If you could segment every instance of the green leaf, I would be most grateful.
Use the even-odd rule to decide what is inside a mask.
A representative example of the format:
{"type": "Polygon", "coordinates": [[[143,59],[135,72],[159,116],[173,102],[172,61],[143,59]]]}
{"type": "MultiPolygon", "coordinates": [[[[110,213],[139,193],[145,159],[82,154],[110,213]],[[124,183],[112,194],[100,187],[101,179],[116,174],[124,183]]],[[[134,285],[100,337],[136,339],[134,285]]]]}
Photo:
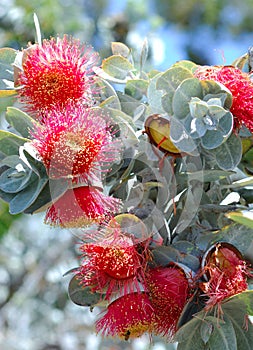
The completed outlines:
{"type": "Polygon", "coordinates": [[[16,57],[17,51],[15,49],[9,48],[1,48],[0,51],[0,65],[4,65],[3,64],[10,66],[13,64],[16,57]]]}
{"type": "Polygon", "coordinates": [[[193,318],[192,320],[188,322],[178,330],[175,336],[174,340],[178,342],[179,343],[177,349],[178,350],[206,350],[205,343],[201,337],[200,333],[200,329],[202,322],[205,322],[201,319],[197,318],[193,318]]]}
{"type": "Polygon", "coordinates": [[[48,181],[33,203],[26,209],[25,208],[24,213],[31,214],[43,211],[46,208],[54,201],[64,194],[64,193],[68,188],[68,181],[65,179],[59,179],[55,180],[49,179],[48,181]]]}
{"type": "MultiPolygon", "coordinates": [[[[223,315],[222,319],[219,319],[215,317],[211,316],[206,316],[203,322],[204,322],[209,326],[212,331],[210,332],[210,336],[207,342],[209,350],[237,350],[237,346],[236,335],[234,330],[233,325],[229,318],[224,315],[223,315]]],[[[202,323],[201,328],[203,325],[202,323]]],[[[204,334],[207,335],[209,334],[204,334]]]]}
{"type": "Polygon", "coordinates": [[[147,95],[148,101],[150,108],[150,114],[154,114],[157,113],[159,114],[164,113],[162,102],[163,91],[157,89],[157,82],[163,73],[158,73],[160,74],[156,74],[150,81],[149,86],[147,91],[147,95]]]}
{"type": "Polygon", "coordinates": [[[205,95],[213,95],[213,99],[215,97],[220,97],[225,91],[226,95],[226,98],[224,103],[224,107],[227,109],[230,109],[232,104],[232,95],[230,91],[222,84],[218,82],[216,82],[212,80],[202,80],[200,81],[203,91],[203,96],[205,96],[205,100],[207,100],[208,96],[205,95]]]}
{"type": "Polygon", "coordinates": [[[38,179],[38,177],[33,173],[30,179],[30,182],[28,186],[27,186],[21,191],[10,201],[10,212],[11,214],[15,214],[22,213],[23,212],[33,204],[47,183],[48,179],[38,179]]]}
{"type": "Polygon", "coordinates": [[[177,88],[184,80],[189,78],[193,78],[193,74],[187,69],[177,66],[178,67],[173,67],[169,69],[162,74],[157,81],[157,86],[156,84],[157,89],[162,90],[163,90],[167,93],[174,94],[177,88]]]}
{"type": "Polygon", "coordinates": [[[181,253],[187,254],[191,254],[195,256],[199,256],[200,254],[200,253],[193,243],[185,240],[179,240],[174,243],[173,242],[173,247],[177,249],[181,253]]]}
{"type": "Polygon", "coordinates": [[[171,119],[170,132],[170,136],[171,140],[173,143],[180,151],[191,154],[195,151],[198,145],[197,141],[195,140],[190,136],[188,134],[182,121],[177,119],[177,118],[172,117],[171,119]]]}
{"type": "Polygon", "coordinates": [[[147,94],[148,82],[147,80],[141,79],[131,79],[127,81],[125,89],[125,93],[138,100],[142,99],[144,97],[142,96],[147,94]]]}
{"type": "Polygon", "coordinates": [[[11,215],[9,212],[9,206],[5,203],[2,201],[0,201],[0,242],[4,235],[5,235],[8,233],[10,228],[15,220],[16,220],[20,217],[19,215],[15,216],[11,215]]]}
{"type": "Polygon", "coordinates": [[[75,276],[71,279],[71,280],[69,284],[68,293],[71,300],[76,304],[80,306],[84,306],[91,307],[97,304],[101,301],[101,294],[91,292],[90,288],[81,286],[79,282],[75,276]]]}
{"type": "Polygon", "coordinates": [[[253,212],[245,210],[246,211],[240,211],[227,213],[226,216],[230,219],[236,222],[246,226],[252,229],[253,229],[253,212]]]}
{"type": "Polygon", "coordinates": [[[242,70],[243,70],[244,66],[248,63],[249,56],[248,52],[244,54],[238,58],[233,61],[232,65],[242,70]]]}
{"type": "Polygon", "coordinates": [[[172,107],[174,112],[174,116],[179,119],[185,118],[190,112],[189,103],[192,97],[197,97],[202,98],[203,94],[202,89],[200,82],[197,78],[190,78],[185,80],[179,85],[174,94],[172,102],[172,107]]]}
{"type": "Polygon", "coordinates": [[[187,190],[184,194],[182,198],[184,198],[184,206],[177,223],[176,231],[174,232],[180,233],[184,231],[189,225],[195,217],[198,211],[198,210],[203,192],[203,184],[200,182],[196,182],[193,186],[193,184],[189,186],[187,190]]]}
{"type": "Polygon", "coordinates": [[[16,193],[20,191],[24,188],[25,188],[30,178],[31,174],[31,170],[29,171],[26,167],[25,171],[19,172],[12,168],[9,168],[1,174],[0,179],[0,189],[5,192],[10,193],[16,193]]]}
{"type": "Polygon", "coordinates": [[[7,156],[18,154],[19,154],[19,147],[23,145],[24,143],[28,141],[28,139],[23,138],[16,135],[12,133],[2,130],[0,130],[0,159],[2,159],[6,157],[7,156]]]}
{"type": "Polygon", "coordinates": [[[207,313],[205,310],[195,314],[193,318],[179,329],[176,334],[175,339],[179,344],[177,349],[184,350],[251,350],[253,342],[253,327],[251,322],[247,319],[247,315],[253,313],[253,291],[246,291],[230,298],[223,302],[221,306],[222,313],[219,318],[212,316],[217,313],[216,308],[207,313]]]}
{"type": "Polygon", "coordinates": [[[186,69],[179,66],[177,67],[171,68],[169,69],[165,72],[158,78],[156,86],[158,90],[162,90],[166,92],[164,96],[162,98],[162,104],[165,111],[170,115],[173,113],[172,106],[172,100],[175,92],[177,88],[181,83],[184,80],[188,78],[192,78],[193,76],[191,72],[187,69],[186,69]]]}
{"type": "Polygon", "coordinates": [[[253,230],[246,226],[238,224],[233,224],[226,226],[219,231],[211,232],[210,233],[206,232],[199,235],[196,241],[197,246],[204,251],[211,245],[217,242],[227,242],[232,244],[244,255],[247,251],[251,244],[253,240],[253,230]]]}
{"type": "Polygon", "coordinates": [[[3,191],[0,189],[0,198],[4,201],[8,203],[11,203],[9,202],[13,199],[14,195],[11,193],[7,193],[3,191]]]}
{"type": "Polygon", "coordinates": [[[167,93],[163,95],[161,100],[163,109],[169,114],[167,115],[172,115],[173,113],[172,105],[172,101],[174,94],[170,93],[167,93]]]}
{"type": "Polygon", "coordinates": [[[249,176],[251,177],[246,177],[237,181],[233,182],[232,184],[226,185],[222,185],[222,188],[229,188],[233,189],[236,188],[241,188],[249,186],[252,186],[253,184],[253,176],[249,176]]]}
{"type": "Polygon", "coordinates": [[[214,329],[213,325],[209,322],[203,322],[200,327],[200,333],[201,337],[205,344],[209,341],[210,337],[212,334],[214,329]]]}
{"type": "Polygon", "coordinates": [[[140,58],[140,72],[142,72],[144,66],[147,60],[148,56],[148,43],[147,39],[144,39],[144,41],[142,47],[140,58]]]}
{"type": "Polygon", "coordinates": [[[135,132],[134,127],[132,120],[127,114],[122,111],[117,110],[112,108],[105,108],[105,111],[107,111],[112,119],[119,127],[121,135],[121,139],[126,147],[132,146],[136,146],[138,143],[138,139],[135,132]]]}
{"type": "Polygon", "coordinates": [[[13,69],[12,62],[13,64],[16,56],[16,50],[9,48],[1,48],[0,51],[0,79],[1,79],[0,83],[0,87],[1,89],[5,89],[7,85],[3,81],[2,79],[5,79],[9,81],[13,81],[13,69]]]}
{"type": "MultiPolygon", "coordinates": [[[[6,112],[7,107],[12,106],[16,101],[16,99],[14,95],[10,96],[2,97],[0,101],[0,114],[5,114],[6,112]]],[[[0,91],[0,98],[1,96],[1,89],[0,91]]]]}
{"type": "MultiPolygon", "coordinates": [[[[180,328],[192,319],[194,315],[201,311],[205,306],[206,297],[202,295],[202,291],[195,289],[192,296],[189,301],[185,304],[177,324],[178,329],[180,328]]],[[[206,340],[201,337],[204,342],[206,340]]],[[[207,333],[206,336],[207,338],[207,333]]]]}
{"type": "Polygon", "coordinates": [[[120,42],[112,42],[111,45],[111,47],[113,55],[118,55],[122,56],[126,58],[128,57],[130,53],[130,49],[124,44],[120,42]]]}
{"type": "Polygon", "coordinates": [[[204,169],[202,170],[190,173],[187,173],[187,178],[188,176],[189,181],[196,180],[204,182],[211,182],[224,179],[234,174],[235,173],[231,171],[215,170],[206,170],[204,169]]]}
{"type": "Polygon", "coordinates": [[[218,127],[214,130],[207,130],[205,134],[201,139],[201,143],[204,148],[207,149],[214,149],[218,147],[227,140],[228,136],[231,134],[233,126],[233,118],[232,114],[229,112],[222,117],[219,121],[218,127]]]}
{"type": "Polygon", "coordinates": [[[50,187],[49,182],[48,180],[45,185],[39,193],[37,197],[33,202],[33,203],[24,209],[23,212],[27,214],[32,214],[40,212],[45,210],[52,202],[50,187]]]}
{"type": "Polygon", "coordinates": [[[130,71],[133,71],[134,69],[133,65],[124,57],[120,55],[113,55],[108,58],[104,59],[102,63],[102,68],[104,72],[113,77],[117,79],[123,80],[126,78],[130,71]]]}
{"type": "Polygon", "coordinates": [[[189,60],[181,60],[179,61],[175,63],[174,63],[172,67],[181,67],[187,69],[193,73],[194,73],[194,72],[198,67],[198,65],[193,62],[189,60]]]}
{"type": "Polygon", "coordinates": [[[222,144],[217,148],[213,150],[213,152],[215,156],[216,161],[219,167],[224,170],[233,170],[240,162],[242,154],[242,144],[239,136],[235,135],[236,134],[231,134],[231,136],[222,144]]]}
{"type": "Polygon", "coordinates": [[[233,325],[234,330],[236,335],[237,343],[237,350],[251,350],[253,342],[253,326],[251,322],[247,317],[247,315],[253,315],[253,291],[246,291],[236,295],[230,298],[222,304],[222,310],[225,315],[229,318],[233,325]]]}
{"type": "Polygon", "coordinates": [[[201,139],[201,143],[202,147],[208,150],[211,150],[216,148],[220,146],[224,141],[225,140],[222,133],[218,130],[214,132],[210,130],[207,130],[203,137],[201,139]]]}
{"type": "Polygon", "coordinates": [[[12,156],[8,156],[4,158],[4,159],[0,161],[0,166],[2,166],[6,165],[8,167],[15,168],[20,162],[26,169],[26,166],[21,160],[19,156],[20,155],[10,155],[12,156]]]}
{"type": "Polygon", "coordinates": [[[115,90],[114,89],[105,79],[101,78],[97,81],[98,87],[99,85],[100,97],[102,101],[100,105],[100,107],[105,107],[103,106],[114,108],[118,110],[121,110],[121,105],[118,97],[115,90]]]}
{"type": "Polygon", "coordinates": [[[180,263],[185,265],[191,269],[191,270],[196,271],[199,269],[199,259],[195,256],[191,254],[186,254],[185,252],[181,252],[177,249],[171,245],[167,246],[161,246],[157,248],[156,248],[152,251],[154,262],[159,266],[166,266],[171,262],[180,263]]]}
{"type": "Polygon", "coordinates": [[[251,139],[242,138],[243,152],[243,154],[242,165],[246,168],[247,172],[253,174],[253,146],[252,148],[253,139],[251,135],[251,139]]]}
{"type": "Polygon", "coordinates": [[[226,307],[229,307],[230,310],[232,310],[234,304],[238,304],[238,306],[237,308],[249,315],[253,315],[253,290],[249,290],[247,291],[246,291],[231,297],[228,301],[224,303],[226,310],[226,307]]]}
{"type": "Polygon", "coordinates": [[[122,112],[124,112],[128,117],[129,119],[129,116],[134,117],[135,110],[141,105],[142,105],[142,102],[139,101],[132,97],[121,92],[119,92],[117,93],[121,106],[122,112]]]}
{"type": "Polygon", "coordinates": [[[32,155],[25,150],[27,149],[23,149],[23,153],[33,171],[37,174],[38,177],[43,178],[48,178],[47,171],[43,163],[43,162],[40,161],[31,156],[32,155]]]}
{"type": "Polygon", "coordinates": [[[6,119],[9,124],[23,137],[26,138],[31,138],[30,131],[31,130],[33,130],[35,122],[29,115],[15,107],[8,107],[7,110],[6,115],[6,119]]]}

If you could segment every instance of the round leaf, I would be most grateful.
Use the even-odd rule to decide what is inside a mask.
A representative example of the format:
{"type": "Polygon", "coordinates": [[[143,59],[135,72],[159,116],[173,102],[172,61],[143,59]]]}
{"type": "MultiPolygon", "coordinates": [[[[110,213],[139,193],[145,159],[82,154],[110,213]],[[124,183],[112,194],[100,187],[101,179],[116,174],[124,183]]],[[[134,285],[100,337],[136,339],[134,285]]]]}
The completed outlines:
{"type": "Polygon", "coordinates": [[[1,174],[0,179],[0,189],[5,192],[10,193],[16,193],[20,191],[25,188],[30,178],[31,174],[31,169],[29,172],[28,169],[24,169],[24,171],[19,172],[15,169],[11,168],[9,168],[1,174]]]}
{"type": "Polygon", "coordinates": [[[19,153],[19,147],[29,140],[26,139],[21,137],[20,137],[12,133],[2,130],[0,130],[0,159],[2,159],[6,157],[4,156],[15,155],[19,153]]]}
{"type": "Polygon", "coordinates": [[[242,145],[239,136],[235,135],[236,134],[231,134],[231,136],[222,144],[217,148],[213,150],[215,157],[217,163],[220,168],[224,170],[233,170],[239,163],[241,159],[242,153],[242,145]]]}
{"type": "Polygon", "coordinates": [[[130,53],[130,49],[124,44],[120,42],[112,42],[111,45],[111,47],[113,55],[120,55],[126,58],[128,57],[130,53]]]}
{"type": "Polygon", "coordinates": [[[190,112],[189,103],[192,97],[197,97],[202,98],[203,94],[202,89],[200,82],[197,78],[190,78],[185,80],[178,86],[178,87],[175,92],[172,102],[173,112],[174,110],[174,116],[179,119],[185,118],[190,112]]]}
{"type": "Polygon", "coordinates": [[[33,130],[35,122],[29,115],[15,107],[8,107],[7,110],[6,115],[6,119],[9,124],[22,136],[26,138],[31,138],[30,131],[31,130],[33,130]]]}
{"type": "Polygon", "coordinates": [[[183,152],[187,153],[191,153],[196,149],[198,144],[197,143],[191,136],[189,136],[182,122],[179,120],[173,117],[174,118],[171,118],[170,132],[170,136],[171,140],[176,147],[183,152]]]}
{"type": "Polygon", "coordinates": [[[74,276],[69,283],[68,292],[70,299],[76,304],[80,306],[85,306],[90,307],[96,305],[101,300],[101,296],[100,294],[91,292],[90,288],[81,286],[79,282],[75,276],[74,276]]]}
{"type": "Polygon", "coordinates": [[[159,114],[164,113],[163,107],[162,104],[162,100],[163,92],[157,89],[156,85],[159,78],[162,74],[163,73],[160,73],[156,75],[150,80],[149,86],[147,90],[147,96],[151,111],[150,114],[154,113],[158,113],[159,114]]]}
{"type": "Polygon", "coordinates": [[[186,79],[191,78],[194,76],[193,75],[189,70],[179,66],[178,67],[174,67],[169,69],[161,75],[157,81],[157,89],[166,91],[166,93],[167,93],[171,92],[173,95],[177,87],[186,79]]]}
{"type": "Polygon", "coordinates": [[[123,80],[127,77],[128,73],[134,69],[133,65],[125,58],[123,56],[119,55],[113,55],[108,58],[104,59],[102,65],[102,69],[109,75],[117,79],[123,80]]]}

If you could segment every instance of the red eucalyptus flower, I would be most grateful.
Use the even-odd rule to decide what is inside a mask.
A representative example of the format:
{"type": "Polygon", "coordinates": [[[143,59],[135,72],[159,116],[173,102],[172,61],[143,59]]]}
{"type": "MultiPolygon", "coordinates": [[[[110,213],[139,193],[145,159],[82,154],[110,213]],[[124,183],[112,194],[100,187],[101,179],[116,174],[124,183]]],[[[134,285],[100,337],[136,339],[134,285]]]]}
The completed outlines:
{"type": "Polygon", "coordinates": [[[135,291],[140,291],[140,282],[143,286],[145,282],[144,272],[146,268],[147,262],[150,258],[147,248],[147,243],[143,242],[137,244],[132,237],[126,235],[121,229],[120,225],[112,219],[108,225],[103,228],[103,232],[100,231],[100,237],[93,239],[93,242],[86,243],[81,245],[80,249],[83,254],[83,260],[77,275],[81,285],[91,287],[92,291],[97,291],[101,292],[106,291],[105,295],[105,299],[109,299],[113,293],[117,292],[123,294],[135,291]]]}
{"type": "Polygon", "coordinates": [[[171,341],[177,329],[177,323],[189,295],[189,286],[188,281],[182,269],[174,266],[170,266],[168,267],[158,267],[150,270],[147,275],[147,282],[150,292],[150,299],[155,311],[154,329],[154,333],[165,336],[171,341]]]}
{"type": "Polygon", "coordinates": [[[96,323],[96,328],[97,332],[101,332],[103,336],[117,336],[124,339],[135,338],[140,336],[147,332],[151,332],[153,327],[154,310],[151,304],[147,293],[143,292],[141,293],[131,293],[119,298],[114,301],[108,306],[107,311],[96,323]]]}
{"type": "Polygon", "coordinates": [[[41,45],[33,45],[30,49],[25,51],[25,57],[23,64],[23,70],[19,74],[18,82],[21,86],[19,92],[21,102],[26,103],[28,110],[37,114],[44,111],[53,109],[55,105],[65,106],[70,100],[76,102],[80,100],[89,105],[93,93],[95,92],[92,86],[94,79],[92,75],[92,67],[98,60],[98,54],[93,52],[91,47],[81,45],[79,41],[64,35],[62,39],[58,37],[50,40],[44,40],[41,45]]]}
{"type": "Polygon", "coordinates": [[[97,189],[89,186],[83,186],[67,190],[59,199],[55,201],[51,207],[49,207],[46,213],[45,222],[54,226],[58,225],[64,227],[82,227],[82,226],[100,222],[106,219],[109,219],[114,216],[117,211],[119,211],[121,203],[119,199],[107,196],[97,189]]]}
{"type": "Polygon", "coordinates": [[[236,251],[229,248],[225,246],[221,246],[217,245],[215,249],[209,257],[206,262],[204,269],[209,280],[201,285],[201,287],[205,293],[209,298],[206,304],[207,311],[216,305],[220,308],[220,303],[225,299],[242,292],[248,289],[247,278],[250,274],[245,261],[238,255],[236,251]]]}
{"type": "Polygon", "coordinates": [[[75,178],[79,177],[82,181],[93,176],[96,171],[107,164],[107,170],[119,156],[120,141],[113,137],[108,126],[107,116],[103,116],[99,110],[93,110],[85,108],[81,105],[68,104],[64,110],[57,108],[49,112],[47,118],[42,125],[36,124],[32,133],[33,140],[33,144],[40,155],[48,171],[49,177],[54,178],[75,178]]]}
{"type": "Polygon", "coordinates": [[[233,115],[234,115],[235,119],[236,126],[239,126],[243,123],[253,133],[253,83],[248,74],[243,72],[239,69],[233,66],[202,66],[197,69],[194,74],[198,79],[203,80],[214,80],[223,84],[227,88],[229,89],[233,97],[232,106],[230,110],[233,115]]]}

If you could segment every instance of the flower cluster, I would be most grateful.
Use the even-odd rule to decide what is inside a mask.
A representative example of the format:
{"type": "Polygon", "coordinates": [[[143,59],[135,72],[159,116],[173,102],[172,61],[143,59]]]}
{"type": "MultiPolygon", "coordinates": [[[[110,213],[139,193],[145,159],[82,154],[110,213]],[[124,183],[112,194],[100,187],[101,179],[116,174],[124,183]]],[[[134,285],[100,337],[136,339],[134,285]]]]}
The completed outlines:
{"type": "Polygon", "coordinates": [[[81,227],[96,222],[107,220],[120,210],[120,200],[106,195],[94,183],[110,170],[111,165],[119,159],[121,143],[112,130],[113,122],[108,115],[99,109],[93,108],[98,90],[95,84],[95,76],[92,72],[92,68],[98,62],[98,54],[93,52],[91,47],[81,45],[79,41],[65,36],[61,38],[44,40],[41,45],[37,44],[30,47],[22,52],[21,66],[16,68],[16,83],[18,87],[19,101],[24,105],[24,109],[30,112],[36,120],[30,133],[32,145],[46,168],[49,179],[65,179],[68,184],[66,191],[61,197],[53,200],[53,204],[47,209],[45,222],[51,224],[66,227],[81,227]]]}
{"type": "Polygon", "coordinates": [[[218,312],[222,313],[221,302],[248,289],[247,278],[251,275],[250,271],[242,257],[238,257],[239,252],[231,244],[217,244],[208,250],[209,254],[203,261],[206,265],[195,275],[192,271],[188,272],[186,266],[172,263],[165,266],[154,266],[152,251],[150,247],[150,238],[142,242],[136,241],[134,236],[128,236],[114,218],[103,230],[90,236],[91,242],[81,244],[82,262],[76,273],[76,277],[81,286],[90,288],[91,292],[100,294],[98,306],[106,301],[108,305],[105,311],[96,322],[96,330],[105,336],[116,336],[123,339],[131,339],[147,333],[164,337],[172,342],[178,328],[178,322],[186,305],[192,297],[195,291],[199,289],[205,300],[205,308],[207,312],[217,305],[218,312]],[[202,281],[203,274],[207,277],[207,282],[202,281]]]}
{"type": "MultiPolygon", "coordinates": [[[[80,249],[82,253],[82,262],[76,274],[76,278],[83,287],[90,287],[91,292],[101,294],[101,302],[105,301],[109,303],[107,310],[96,322],[96,330],[101,331],[103,335],[117,336],[124,339],[134,338],[146,333],[164,336],[171,341],[177,328],[177,322],[184,306],[190,295],[189,281],[182,268],[173,264],[167,267],[152,267],[152,251],[150,247],[151,238],[146,237],[142,242],[134,236],[127,234],[117,220],[125,214],[121,214],[110,221],[108,225],[98,232],[85,237],[86,242],[81,244],[80,249]],[[89,236],[91,241],[87,242],[89,236]]],[[[128,214],[128,218],[134,223],[136,219],[135,215],[128,214]]]]}

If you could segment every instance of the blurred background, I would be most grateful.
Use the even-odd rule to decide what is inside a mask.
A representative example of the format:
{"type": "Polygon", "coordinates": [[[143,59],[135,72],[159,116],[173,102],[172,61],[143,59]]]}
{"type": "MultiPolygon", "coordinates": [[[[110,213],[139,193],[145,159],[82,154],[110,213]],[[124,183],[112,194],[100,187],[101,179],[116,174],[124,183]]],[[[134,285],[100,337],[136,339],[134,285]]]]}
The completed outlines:
{"type": "MultiPolygon", "coordinates": [[[[33,19],[34,12],[39,16],[43,38],[68,33],[84,42],[90,43],[99,52],[102,58],[110,54],[110,41],[121,41],[138,51],[142,46],[144,38],[148,39],[150,50],[147,66],[161,70],[165,70],[176,61],[182,59],[190,59],[200,64],[230,64],[238,57],[244,54],[253,43],[253,0],[119,0],[0,0],[0,47],[8,46],[17,49],[26,48],[28,41],[34,42],[35,34],[33,19]]],[[[132,342],[121,342],[115,339],[102,339],[94,333],[93,324],[99,309],[91,313],[88,308],[79,307],[69,300],[67,291],[70,277],[63,274],[70,269],[78,266],[78,258],[76,248],[77,239],[73,232],[53,229],[43,224],[43,215],[29,216],[9,216],[7,204],[0,202],[0,348],[4,350],[87,350],[148,350],[173,350],[174,345],[164,343],[161,339],[153,339],[151,343],[147,336],[132,342]]]]}

